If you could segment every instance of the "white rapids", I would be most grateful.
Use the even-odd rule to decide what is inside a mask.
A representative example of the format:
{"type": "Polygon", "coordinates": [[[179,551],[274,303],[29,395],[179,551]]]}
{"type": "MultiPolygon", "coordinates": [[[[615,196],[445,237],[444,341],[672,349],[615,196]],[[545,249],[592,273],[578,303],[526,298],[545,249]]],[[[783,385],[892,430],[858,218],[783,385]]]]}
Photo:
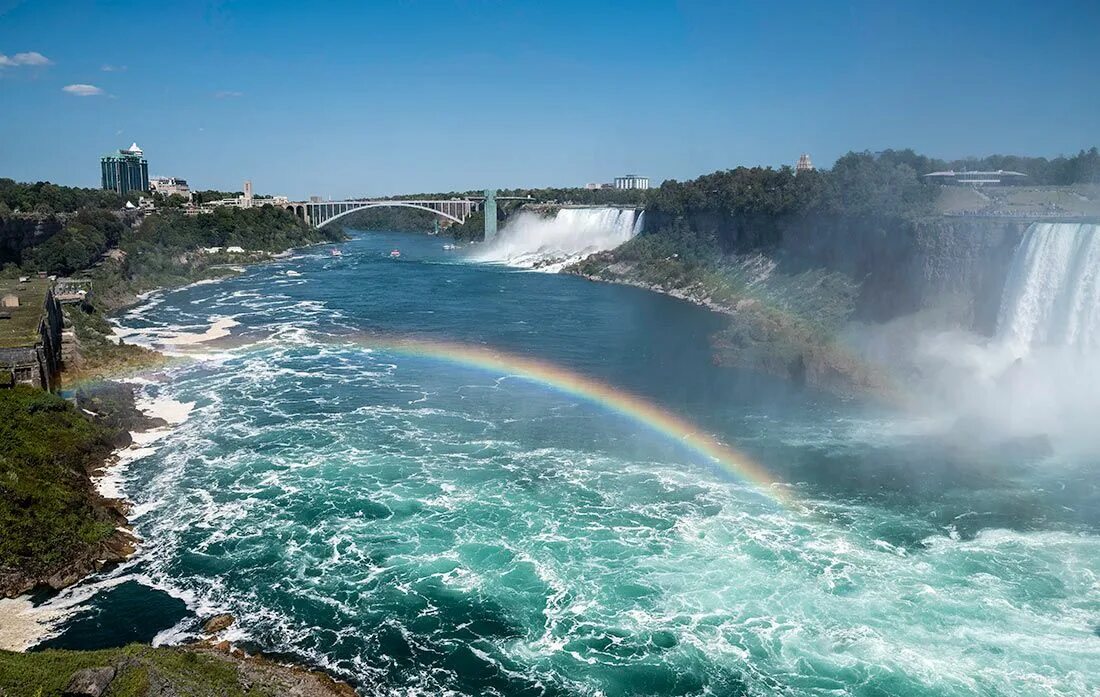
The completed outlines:
{"type": "Polygon", "coordinates": [[[562,208],[551,216],[544,216],[532,211],[522,211],[509,221],[494,240],[480,246],[470,257],[476,261],[505,264],[510,266],[555,272],[594,253],[613,249],[634,237],[642,229],[644,212],[631,208],[562,208]]]}

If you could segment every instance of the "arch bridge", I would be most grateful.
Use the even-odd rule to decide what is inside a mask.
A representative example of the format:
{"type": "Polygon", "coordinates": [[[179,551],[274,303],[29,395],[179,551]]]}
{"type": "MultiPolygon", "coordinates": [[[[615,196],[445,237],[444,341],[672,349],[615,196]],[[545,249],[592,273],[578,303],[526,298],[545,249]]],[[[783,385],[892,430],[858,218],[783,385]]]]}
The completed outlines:
{"type": "Polygon", "coordinates": [[[459,224],[464,223],[471,213],[478,210],[484,210],[484,241],[491,242],[496,236],[498,224],[497,215],[497,200],[532,201],[532,196],[498,196],[496,190],[487,188],[481,196],[445,199],[390,199],[330,201],[313,200],[306,202],[285,202],[283,207],[305,222],[318,228],[358,210],[381,207],[405,207],[428,211],[459,224]]]}
{"type": "Polygon", "coordinates": [[[319,228],[353,212],[370,208],[387,207],[403,207],[429,211],[447,220],[460,224],[464,223],[471,212],[478,209],[482,200],[472,199],[429,200],[390,199],[373,200],[324,201],[292,202],[285,204],[284,208],[309,224],[319,228]]]}

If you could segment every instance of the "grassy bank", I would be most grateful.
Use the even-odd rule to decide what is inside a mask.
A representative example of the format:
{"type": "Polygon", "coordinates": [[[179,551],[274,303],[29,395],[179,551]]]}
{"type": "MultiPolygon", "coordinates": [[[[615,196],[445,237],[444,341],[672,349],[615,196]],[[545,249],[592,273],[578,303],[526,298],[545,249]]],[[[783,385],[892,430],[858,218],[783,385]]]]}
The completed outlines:
{"type": "Polygon", "coordinates": [[[271,663],[260,659],[248,659],[202,647],[174,647],[154,648],[142,645],[133,645],[122,648],[92,651],[53,650],[29,653],[0,652],[0,693],[9,697],[49,697],[60,696],[74,673],[82,669],[110,667],[116,672],[103,697],[144,697],[148,695],[185,695],[209,697],[276,697],[289,694],[311,697],[350,696],[354,694],[348,686],[335,682],[321,674],[271,663]]]}
{"type": "Polygon", "coordinates": [[[102,546],[110,542],[119,521],[117,513],[100,501],[87,474],[106,459],[118,441],[120,433],[88,418],[65,400],[39,390],[21,386],[0,391],[0,595],[15,595],[41,583],[67,585],[73,564],[95,563],[87,558],[103,552],[102,546]]]}

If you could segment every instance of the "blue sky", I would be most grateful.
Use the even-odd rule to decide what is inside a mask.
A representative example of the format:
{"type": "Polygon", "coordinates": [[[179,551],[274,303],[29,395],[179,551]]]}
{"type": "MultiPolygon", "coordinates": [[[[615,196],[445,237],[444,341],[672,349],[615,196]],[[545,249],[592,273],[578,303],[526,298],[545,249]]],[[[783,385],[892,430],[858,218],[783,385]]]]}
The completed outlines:
{"type": "Polygon", "coordinates": [[[382,2],[16,2],[0,0],[0,176],[97,187],[99,155],[135,141],[146,150],[152,174],[186,177],[195,188],[236,188],[249,177],[260,192],[333,197],[495,187],[581,185],[636,171],[658,182],[745,164],[792,165],[803,150],[824,166],[848,150],[908,147],[942,158],[1007,152],[1050,156],[1100,144],[1099,2],[1076,2],[668,2],[486,2],[475,0],[382,2]]]}

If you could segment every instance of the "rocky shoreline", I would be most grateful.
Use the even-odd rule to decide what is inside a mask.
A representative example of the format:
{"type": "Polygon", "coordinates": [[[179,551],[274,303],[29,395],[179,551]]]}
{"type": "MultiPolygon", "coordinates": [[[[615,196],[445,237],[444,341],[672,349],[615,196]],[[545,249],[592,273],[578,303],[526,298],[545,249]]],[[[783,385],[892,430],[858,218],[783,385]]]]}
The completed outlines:
{"type": "Polygon", "coordinates": [[[719,303],[706,295],[692,293],[690,288],[686,289],[676,288],[665,288],[657,284],[643,281],[624,275],[617,275],[613,277],[607,277],[582,271],[575,265],[564,268],[561,272],[595,282],[629,286],[668,296],[703,307],[714,312],[729,316],[737,316],[738,308],[719,303]]]}
{"type": "MultiPolygon", "coordinates": [[[[138,383],[122,380],[103,380],[78,388],[72,398],[77,410],[112,432],[112,452],[85,466],[82,484],[99,519],[115,527],[109,536],[86,547],[46,573],[0,573],[0,604],[0,614],[11,619],[5,632],[0,632],[0,659],[6,651],[25,651],[48,636],[50,626],[68,614],[39,610],[26,594],[39,590],[57,593],[112,565],[126,562],[137,552],[141,541],[133,532],[127,519],[131,504],[122,497],[111,477],[127,462],[127,453],[146,446],[186,418],[187,407],[182,415],[144,411],[137,395],[138,383]]],[[[258,689],[271,694],[293,694],[308,697],[348,696],[356,694],[352,687],[323,672],[245,652],[216,636],[228,626],[209,625],[208,638],[174,647],[157,648],[138,646],[119,649],[120,656],[82,676],[73,675],[73,680],[96,673],[101,677],[137,670],[155,672],[156,660],[141,658],[165,652],[185,652],[231,666],[244,690],[258,689]]],[[[75,378],[111,373],[110,355],[96,371],[89,371],[82,361],[75,378]]],[[[140,349],[150,355],[140,362],[147,370],[167,361],[167,357],[157,351],[140,349]]],[[[180,695],[168,679],[150,694],[180,695]]],[[[50,651],[42,653],[80,656],[104,652],[50,651]]],[[[131,357],[123,356],[120,365],[124,368],[132,363],[131,357]]],[[[3,688],[4,673],[0,669],[0,695],[6,694],[3,688]]],[[[264,261],[286,256],[282,253],[265,257],[264,261]]],[[[97,344],[105,338],[93,331],[97,344]]],[[[30,659],[43,654],[24,654],[30,659]]]]}
{"type": "Polygon", "coordinates": [[[43,587],[56,591],[62,590],[111,564],[124,561],[134,554],[138,540],[130,529],[126,516],[129,506],[122,500],[103,496],[95,487],[95,479],[116,462],[120,453],[133,443],[131,434],[167,425],[162,419],[151,418],[136,408],[133,390],[128,386],[118,383],[106,383],[78,391],[75,398],[77,407],[115,432],[115,450],[104,460],[87,467],[84,473],[87,479],[85,483],[97,518],[112,523],[116,528],[110,536],[85,548],[60,566],[41,573],[8,572],[0,575],[0,597],[13,598],[43,587]]]}

